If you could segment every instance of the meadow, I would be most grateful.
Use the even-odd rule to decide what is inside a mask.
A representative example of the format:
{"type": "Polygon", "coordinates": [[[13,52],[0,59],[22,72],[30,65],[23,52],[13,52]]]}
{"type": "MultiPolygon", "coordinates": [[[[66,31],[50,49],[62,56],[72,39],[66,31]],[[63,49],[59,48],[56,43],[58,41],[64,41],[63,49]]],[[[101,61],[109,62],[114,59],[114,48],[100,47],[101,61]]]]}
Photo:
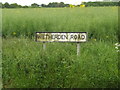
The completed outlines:
{"type": "Polygon", "coordinates": [[[51,88],[49,87],[56,88],[110,88],[114,88],[118,87],[119,80],[118,73],[118,53],[115,48],[114,44],[118,42],[117,34],[118,30],[118,12],[117,7],[87,7],[83,8],[39,8],[17,9],[2,9],[2,24],[3,28],[2,33],[3,38],[2,41],[3,47],[2,55],[3,87],[6,88],[51,88]],[[43,43],[35,42],[35,32],[43,32],[88,32],[88,41],[85,43],[81,43],[80,55],[78,57],[76,54],[76,43],[60,43],[56,42],[52,43],[46,43],[46,50],[43,50],[43,43]]]}

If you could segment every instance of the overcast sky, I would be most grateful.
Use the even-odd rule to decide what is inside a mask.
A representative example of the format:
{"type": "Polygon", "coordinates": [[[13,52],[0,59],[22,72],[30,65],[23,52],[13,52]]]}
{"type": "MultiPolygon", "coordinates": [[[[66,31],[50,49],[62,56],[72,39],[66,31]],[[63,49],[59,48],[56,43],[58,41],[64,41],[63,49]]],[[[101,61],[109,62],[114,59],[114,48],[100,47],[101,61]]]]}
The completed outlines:
{"type": "Polygon", "coordinates": [[[0,2],[4,3],[7,2],[11,4],[12,3],[16,3],[22,5],[31,5],[32,3],[43,4],[47,4],[51,2],[63,2],[67,4],[72,4],[76,5],[81,3],[83,1],[85,2],[90,1],[101,1],[103,0],[0,0],[0,2]]]}

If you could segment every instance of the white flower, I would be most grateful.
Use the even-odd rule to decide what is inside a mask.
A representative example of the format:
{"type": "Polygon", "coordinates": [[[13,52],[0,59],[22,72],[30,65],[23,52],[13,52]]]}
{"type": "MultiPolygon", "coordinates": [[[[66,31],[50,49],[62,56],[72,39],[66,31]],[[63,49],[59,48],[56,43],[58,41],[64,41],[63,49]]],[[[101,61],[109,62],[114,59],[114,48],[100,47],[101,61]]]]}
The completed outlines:
{"type": "Polygon", "coordinates": [[[115,49],[118,49],[118,47],[115,47],[115,49]]]}
{"type": "Polygon", "coordinates": [[[119,46],[120,46],[120,44],[116,45],[119,46]]]}
{"type": "Polygon", "coordinates": [[[117,50],[118,53],[120,50],[117,50]]]}
{"type": "Polygon", "coordinates": [[[118,44],[119,43],[115,43],[116,47],[118,44]]]}
{"type": "Polygon", "coordinates": [[[116,46],[120,46],[120,44],[119,43],[115,43],[116,46]]]}

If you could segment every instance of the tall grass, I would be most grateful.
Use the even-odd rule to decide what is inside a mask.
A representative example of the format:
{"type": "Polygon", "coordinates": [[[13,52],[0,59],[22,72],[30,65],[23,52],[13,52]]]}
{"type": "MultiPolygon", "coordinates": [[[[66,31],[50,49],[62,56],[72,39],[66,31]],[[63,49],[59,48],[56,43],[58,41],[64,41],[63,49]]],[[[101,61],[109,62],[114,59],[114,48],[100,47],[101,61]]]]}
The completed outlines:
{"type": "Polygon", "coordinates": [[[45,9],[47,8],[35,9],[4,9],[3,12],[3,35],[4,37],[11,36],[18,36],[16,37],[22,36],[26,36],[30,37],[34,36],[35,31],[45,31],[58,32],[56,31],[63,32],[77,32],[84,31],[89,32],[89,37],[103,40],[103,39],[113,41],[113,40],[117,40],[116,36],[116,32],[118,27],[118,20],[117,7],[110,7],[96,8],[90,7],[88,8],[51,8],[45,9]],[[106,36],[110,37],[106,39],[106,36]],[[14,35],[13,33],[15,32],[16,34],[14,35]]]}
{"type": "Polygon", "coordinates": [[[40,87],[47,88],[51,87],[64,88],[99,88],[104,87],[102,88],[118,87],[118,83],[119,79],[118,74],[118,55],[115,49],[114,45],[117,41],[117,33],[116,35],[118,25],[117,20],[117,7],[90,7],[88,8],[50,8],[28,9],[3,9],[3,55],[3,87],[6,88],[29,88],[40,87]],[[44,51],[42,47],[43,43],[39,43],[34,41],[34,35],[36,31],[65,32],[84,32],[84,31],[88,32],[89,37],[88,38],[88,42],[84,43],[81,43],[80,56],[76,56],[76,43],[46,43],[46,50],[44,51]]]}
{"type": "Polygon", "coordinates": [[[90,42],[82,44],[81,45],[81,52],[80,56],[76,56],[76,45],[71,43],[47,43],[46,51],[45,52],[42,48],[42,43],[37,43],[33,41],[24,39],[10,39],[6,40],[3,40],[3,79],[4,87],[56,87],[77,87],[82,88],[89,87],[94,87],[98,88],[103,87],[117,87],[118,77],[118,70],[117,66],[118,62],[117,53],[114,48],[113,44],[109,43],[95,42],[90,42]]]}

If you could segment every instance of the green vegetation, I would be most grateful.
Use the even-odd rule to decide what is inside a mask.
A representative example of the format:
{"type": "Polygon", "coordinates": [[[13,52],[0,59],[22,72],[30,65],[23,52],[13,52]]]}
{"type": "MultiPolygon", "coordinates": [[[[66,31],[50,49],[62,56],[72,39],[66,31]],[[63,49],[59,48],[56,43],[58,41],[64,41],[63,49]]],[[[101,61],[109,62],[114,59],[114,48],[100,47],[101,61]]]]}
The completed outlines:
{"type": "MultiPolygon", "coordinates": [[[[26,6],[19,5],[16,3],[10,4],[6,2],[6,3],[3,4],[1,2],[0,4],[2,4],[2,9],[3,8],[34,8],[47,7],[68,7],[72,4],[66,4],[63,2],[57,3],[59,2],[50,2],[50,3],[46,5],[47,4],[42,4],[40,5],[36,3],[34,3],[29,6],[25,5],[26,6]]],[[[113,1],[105,2],[100,2],[96,1],[98,2],[82,2],[82,3],[78,5],[74,5],[75,7],[79,7],[81,5],[85,5],[86,7],[90,7],[93,6],[91,7],[105,6],[119,6],[120,1],[119,3],[118,1],[112,2],[113,1]]]]}
{"type": "Polygon", "coordinates": [[[112,2],[108,1],[110,2],[84,2],[84,4],[88,7],[90,6],[94,7],[103,6],[118,6],[118,3],[120,2],[112,2]]]}
{"type": "Polygon", "coordinates": [[[21,9],[3,9],[3,29],[2,33],[3,37],[3,85],[4,88],[29,88],[46,87],[46,88],[50,87],[65,88],[65,87],[70,88],[76,87],[81,88],[99,88],[104,87],[102,88],[118,87],[118,81],[120,81],[118,77],[118,54],[115,49],[115,43],[118,42],[117,35],[118,26],[118,22],[117,18],[118,16],[117,11],[117,7],[91,7],[87,8],[43,8],[21,9]],[[42,47],[43,43],[39,43],[34,41],[36,31],[63,32],[88,32],[88,42],[84,43],[81,43],[81,52],[80,56],[76,56],[76,43],[46,43],[46,50],[44,51],[42,47]]]}

